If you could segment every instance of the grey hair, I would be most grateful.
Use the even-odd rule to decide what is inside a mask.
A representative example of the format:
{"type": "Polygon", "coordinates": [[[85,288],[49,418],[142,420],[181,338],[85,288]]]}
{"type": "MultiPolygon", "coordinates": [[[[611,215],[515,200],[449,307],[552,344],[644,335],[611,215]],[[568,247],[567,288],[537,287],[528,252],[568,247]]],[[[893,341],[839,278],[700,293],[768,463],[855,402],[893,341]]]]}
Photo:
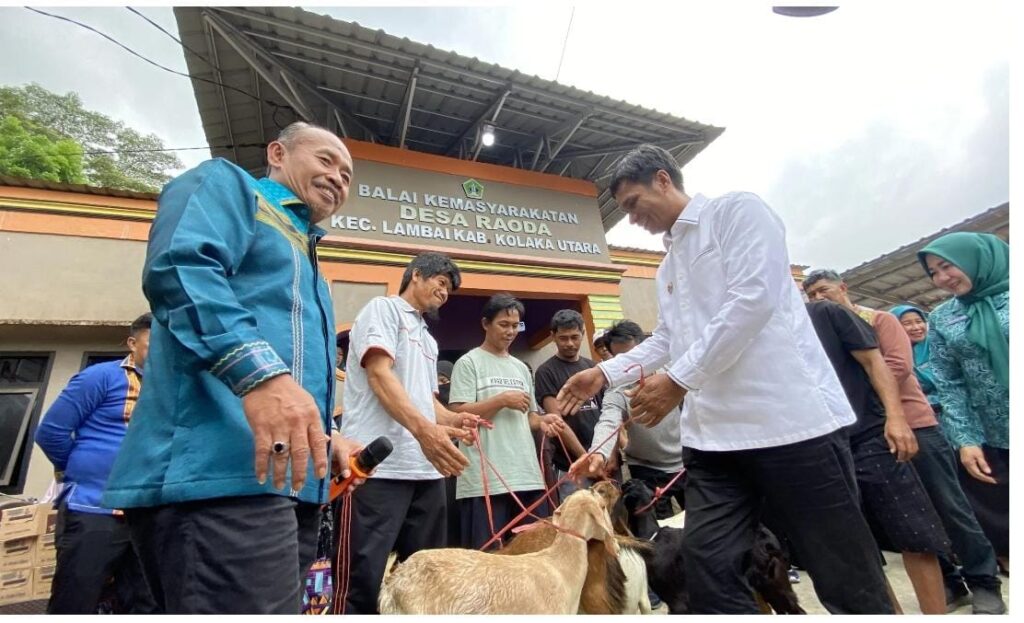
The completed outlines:
{"type": "Polygon", "coordinates": [[[837,283],[843,283],[844,279],[834,269],[819,269],[813,271],[806,276],[802,284],[802,286],[805,291],[816,283],[822,280],[837,283]]]}
{"type": "MultiPolygon", "coordinates": [[[[317,129],[332,132],[326,128],[319,125],[303,121],[296,121],[289,124],[280,131],[275,140],[276,142],[280,142],[287,149],[293,148],[302,132],[311,129],[317,129]]],[[[268,177],[271,172],[271,168],[268,163],[266,174],[268,177]]]]}

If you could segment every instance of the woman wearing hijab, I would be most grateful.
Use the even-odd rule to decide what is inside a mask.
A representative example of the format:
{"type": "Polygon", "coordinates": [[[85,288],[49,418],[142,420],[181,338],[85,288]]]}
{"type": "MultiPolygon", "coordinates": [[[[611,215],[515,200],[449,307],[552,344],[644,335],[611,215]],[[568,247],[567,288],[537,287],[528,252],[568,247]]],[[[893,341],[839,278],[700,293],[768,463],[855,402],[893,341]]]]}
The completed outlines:
{"type": "MultiPolygon", "coordinates": [[[[968,604],[973,604],[973,614],[1003,614],[1007,610],[1001,595],[1001,582],[998,577],[997,556],[959,482],[956,454],[938,425],[913,428],[920,450],[911,460],[952,542],[953,550],[962,567],[958,567],[949,557],[940,554],[939,558],[946,587],[947,608],[951,611],[968,604]]],[[[942,410],[929,360],[927,315],[919,308],[909,305],[899,305],[890,310],[900,322],[912,345],[914,358],[914,370],[925,396],[938,417],[942,410]]]]}
{"type": "Polygon", "coordinates": [[[929,359],[942,406],[941,425],[950,442],[958,451],[961,463],[970,477],[962,479],[962,484],[990,541],[1008,569],[1009,475],[1009,246],[995,235],[958,232],[940,237],[918,252],[918,258],[935,285],[953,294],[952,298],[936,308],[929,317],[929,359]]]}

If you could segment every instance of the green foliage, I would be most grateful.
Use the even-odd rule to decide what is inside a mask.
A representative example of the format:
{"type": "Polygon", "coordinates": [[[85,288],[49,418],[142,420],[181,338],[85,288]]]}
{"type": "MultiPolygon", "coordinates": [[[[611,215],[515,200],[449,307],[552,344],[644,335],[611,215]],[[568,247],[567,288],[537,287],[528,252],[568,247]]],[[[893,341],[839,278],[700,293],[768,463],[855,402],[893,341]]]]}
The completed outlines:
{"type": "MultiPolygon", "coordinates": [[[[72,92],[62,95],[51,92],[35,83],[21,87],[0,87],[0,121],[13,117],[21,120],[25,128],[30,127],[49,136],[53,141],[70,140],[81,146],[80,152],[117,152],[113,153],[84,153],[81,157],[81,167],[86,183],[96,186],[151,192],[157,192],[171,178],[165,171],[183,168],[181,161],[173,152],[151,151],[164,148],[162,141],[154,134],[145,135],[100,113],[85,109],[79,96],[72,92]]],[[[6,158],[0,153],[0,162],[6,158]]]]}
{"type": "Polygon", "coordinates": [[[69,139],[56,139],[48,133],[14,116],[0,117],[0,174],[17,177],[67,183],[85,183],[86,179],[83,173],[82,156],[82,147],[76,142],[69,139]]]}

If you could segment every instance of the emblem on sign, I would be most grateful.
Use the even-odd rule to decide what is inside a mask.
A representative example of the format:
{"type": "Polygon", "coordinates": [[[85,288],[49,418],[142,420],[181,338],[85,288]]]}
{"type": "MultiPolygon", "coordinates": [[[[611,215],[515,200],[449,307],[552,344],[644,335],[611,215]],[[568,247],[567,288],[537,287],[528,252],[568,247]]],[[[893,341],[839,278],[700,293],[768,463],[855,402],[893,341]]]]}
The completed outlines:
{"type": "Polygon", "coordinates": [[[462,185],[463,189],[467,198],[474,199],[483,199],[484,187],[483,185],[474,179],[468,179],[462,185]]]}

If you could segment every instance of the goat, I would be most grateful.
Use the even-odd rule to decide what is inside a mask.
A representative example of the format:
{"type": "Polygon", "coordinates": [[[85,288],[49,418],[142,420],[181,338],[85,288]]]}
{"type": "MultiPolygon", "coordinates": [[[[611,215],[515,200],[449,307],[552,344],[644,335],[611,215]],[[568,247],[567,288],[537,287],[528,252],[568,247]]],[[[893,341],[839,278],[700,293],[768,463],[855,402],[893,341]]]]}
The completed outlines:
{"type": "Polygon", "coordinates": [[[512,556],[455,548],[421,550],[396,567],[383,582],[378,600],[380,614],[575,614],[579,608],[587,567],[587,540],[601,541],[610,553],[617,554],[618,548],[603,500],[600,496],[588,490],[580,490],[569,496],[555,512],[553,521],[556,526],[575,533],[558,531],[548,546],[537,552],[512,556]]]}
{"type": "MultiPolygon", "coordinates": [[[[619,547],[619,556],[610,555],[600,542],[588,541],[588,567],[580,604],[579,612],[583,614],[631,614],[651,612],[647,592],[647,574],[645,560],[653,552],[650,544],[636,539],[616,537],[619,547]]],[[[539,551],[549,545],[555,537],[557,531],[549,525],[536,522],[521,532],[505,547],[497,553],[505,555],[517,555],[539,551]]],[[[601,481],[592,485],[591,490],[604,500],[606,507],[616,507],[620,496],[618,486],[612,481],[601,481]]]]}
{"type": "MultiPolygon", "coordinates": [[[[638,538],[649,539],[654,545],[653,555],[647,559],[647,570],[651,588],[667,604],[670,614],[684,614],[689,612],[689,599],[682,555],[683,549],[683,529],[660,527],[650,510],[637,516],[636,511],[651,502],[654,494],[644,482],[634,479],[624,483],[620,503],[629,515],[630,529],[638,538]]],[[[764,601],[778,614],[805,614],[788,579],[788,563],[777,539],[764,525],[759,525],[753,547],[745,562],[745,575],[759,602],[764,601]]]]}

